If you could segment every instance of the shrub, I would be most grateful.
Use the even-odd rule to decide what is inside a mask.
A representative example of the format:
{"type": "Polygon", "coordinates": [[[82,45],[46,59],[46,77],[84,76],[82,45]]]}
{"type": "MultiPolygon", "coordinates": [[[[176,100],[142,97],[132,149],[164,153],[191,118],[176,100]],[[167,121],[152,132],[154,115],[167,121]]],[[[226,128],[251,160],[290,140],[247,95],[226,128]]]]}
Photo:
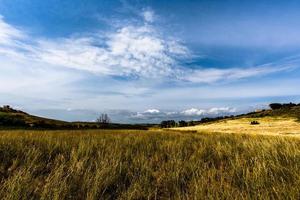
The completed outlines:
{"type": "Polygon", "coordinates": [[[282,108],[282,104],[278,103],[273,103],[269,104],[269,107],[273,110],[279,109],[282,108]]]}
{"type": "Polygon", "coordinates": [[[176,122],[173,120],[165,120],[167,121],[162,121],[160,125],[161,128],[168,128],[175,127],[176,126],[176,122]]]}
{"type": "Polygon", "coordinates": [[[188,125],[188,123],[186,121],[182,120],[178,122],[179,126],[180,127],[184,127],[188,125]]]}
{"type": "Polygon", "coordinates": [[[278,103],[272,103],[268,106],[273,110],[284,108],[291,108],[297,106],[299,106],[299,104],[297,104],[290,102],[291,103],[286,103],[282,104],[278,103]]]}
{"type": "Polygon", "coordinates": [[[252,125],[256,125],[261,124],[257,121],[251,121],[250,125],[251,124],[252,125]]]}

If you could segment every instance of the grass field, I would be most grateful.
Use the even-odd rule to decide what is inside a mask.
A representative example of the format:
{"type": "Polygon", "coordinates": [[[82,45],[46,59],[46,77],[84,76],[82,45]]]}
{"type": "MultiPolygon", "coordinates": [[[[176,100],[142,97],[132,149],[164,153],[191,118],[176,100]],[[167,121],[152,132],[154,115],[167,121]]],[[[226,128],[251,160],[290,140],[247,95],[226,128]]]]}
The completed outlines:
{"type": "Polygon", "coordinates": [[[200,125],[187,127],[183,127],[175,128],[175,130],[183,130],[203,132],[211,133],[213,132],[224,133],[251,134],[270,135],[293,136],[300,137],[300,124],[296,118],[286,117],[263,117],[259,118],[249,118],[231,119],[227,120],[227,119],[216,122],[208,123],[200,125]],[[257,121],[261,124],[255,125],[250,125],[251,121],[257,121]]]}
{"type": "Polygon", "coordinates": [[[257,135],[231,134],[202,134],[185,132],[161,131],[81,130],[83,131],[0,131],[0,199],[280,199],[300,199],[300,139],[291,137],[274,137],[257,135]]]}

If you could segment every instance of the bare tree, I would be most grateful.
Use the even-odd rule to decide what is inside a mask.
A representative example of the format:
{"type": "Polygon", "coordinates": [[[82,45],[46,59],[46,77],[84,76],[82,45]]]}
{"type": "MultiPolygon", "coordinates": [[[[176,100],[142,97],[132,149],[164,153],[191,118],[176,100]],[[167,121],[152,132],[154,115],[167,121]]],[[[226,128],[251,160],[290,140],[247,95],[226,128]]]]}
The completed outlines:
{"type": "Polygon", "coordinates": [[[107,114],[101,114],[96,120],[98,123],[103,124],[109,124],[110,123],[110,119],[107,114]]]}

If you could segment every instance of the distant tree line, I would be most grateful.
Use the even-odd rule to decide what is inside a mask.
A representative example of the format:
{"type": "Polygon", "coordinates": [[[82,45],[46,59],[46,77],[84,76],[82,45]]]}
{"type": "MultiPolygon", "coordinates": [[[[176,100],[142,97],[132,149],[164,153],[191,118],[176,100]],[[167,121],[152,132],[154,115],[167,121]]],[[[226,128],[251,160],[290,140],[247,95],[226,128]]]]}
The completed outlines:
{"type": "Polygon", "coordinates": [[[234,118],[234,115],[229,115],[231,116],[220,116],[211,118],[209,117],[202,118],[199,122],[200,123],[205,123],[212,122],[224,119],[233,118],[234,118]]]}
{"type": "Polygon", "coordinates": [[[194,121],[187,121],[181,120],[177,122],[174,120],[166,120],[161,122],[160,125],[161,128],[165,128],[182,127],[193,126],[198,125],[204,123],[212,122],[220,120],[229,118],[233,118],[234,116],[232,115],[230,116],[226,116],[212,117],[214,118],[207,117],[203,118],[198,121],[192,120],[194,121]]]}
{"type": "Polygon", "coordinates": [[[199,122],[197,121],[187,121],[181,120],[177,122],[174,120],[164,120],[166,121],[162,121],[160,124],[160,127],[163,128],[181,127],[192,126],[199,124],[199,122]]]}
{"type": "Polygon", "coordinates": [[[181,120],[177,122],[174,120],[165,120],[167,121],[163,121],[160,123],[160,127],[162,128],[166,128],[179,127],[191,126],[195,125],[194,121],[187,121],[189,122],[182,120],[181,120]]]}

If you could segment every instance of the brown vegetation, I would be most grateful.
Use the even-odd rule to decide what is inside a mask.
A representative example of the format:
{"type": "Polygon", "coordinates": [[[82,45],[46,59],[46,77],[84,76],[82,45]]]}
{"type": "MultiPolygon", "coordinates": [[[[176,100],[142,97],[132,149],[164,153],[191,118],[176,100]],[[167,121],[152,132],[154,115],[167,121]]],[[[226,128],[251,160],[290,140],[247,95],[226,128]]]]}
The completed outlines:
{"type": "Polygon", "coordinates": [[[81,130],[83,131],[0,131],[0,196],[4,199],[299,199],[300,189],[300,140],[292,137],[275,137],[238,134],[203,134],[156,131],[81,130]]]}

